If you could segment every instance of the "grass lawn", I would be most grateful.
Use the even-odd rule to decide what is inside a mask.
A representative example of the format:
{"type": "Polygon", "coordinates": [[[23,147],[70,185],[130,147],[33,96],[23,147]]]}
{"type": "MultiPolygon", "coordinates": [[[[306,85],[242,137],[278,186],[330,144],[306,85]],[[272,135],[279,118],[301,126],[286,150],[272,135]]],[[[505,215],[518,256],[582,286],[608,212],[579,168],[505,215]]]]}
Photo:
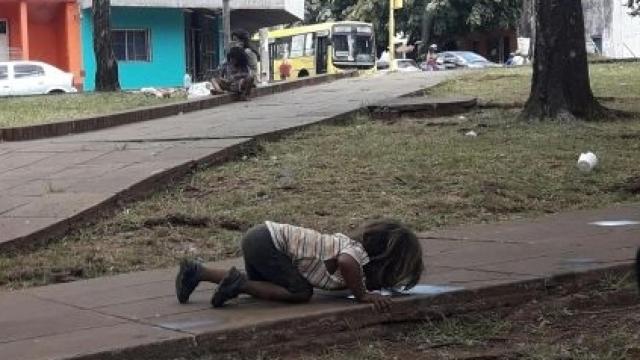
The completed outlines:
{"type": "MultiPolygon", "coordinates": [[[[83,228],[59,241],[29,253],[0,255],[0,287],[16,288],[174,265],[184,256],[194,256],[209,261],[238,255],[236,242],[248,226],[268,219],[302,225],[324,231],[343,231],[369,218],[384,216],[402,219],[418,231],[453,225],[499,221],[577,209],[593,208],[640,200],[637,183],[640,175],[640,121],[622,121],[526,124],[515,121],[517,110],[479,109],[465,115],[467,120],[454,126],[430,126],[427,119],[414,119],[388,124],[372,121],[363,115],[339,126],[318,125],[276,142],[262,143],[255,153],[240,160],[196,172],[186,180],[145,200],[131,204],[114,216],[83,228]],[[575,166],[579,152],[596,151],[602,163],[589,174],[580,173],[575,166]],[[478,137],[463,136],[470,129],[476,130],[478,137]]],[[[525,87],[527,69],[470,73],[471,77],[438,87],[433,93],[456,92],[467,84],[478,84],[474,94],[483,98],[495,96],[494,89],[525,87]]],[[[615,94],[614,81],[599,78],[611,75],[613,65],[592,66],[597,93],[615,94]]],[[[640,64],[624,64],[626,83],[638,83],[640,64]]],[[[632,87],[624,96],[638,95],[640,88],[632,87]]]]}
{"type": "MultiPolygon", "coordinates": [[[[479,97],[483,102],[523,104],[527,99],[530,89],[530,82],[532,71],[531,67],[496,69],[480,72],[470,72],[467,76],[444,83],[427,91],[428,94],[447,95],[466,95],[479,97]]],[[[640,100],[640,75],[640,63],[613,63],[611,64],[596,64],[590,66],[590,74],[592,87],[595,97],[604,98],[603,103],[608,106],[624,110],[639,111],[637,104],[640,100]]]]}
{"type": "Polygon", "coordinates": [[[89,93],[20,97],[0,98],[0,128],[16,127],[64,121],[97,115],[102,115],[114,112],[133,109],[146,106],[169,103],[187,99],[182,97],[158,98],[142,94],[121,92],[123,93],[89,93]]]}

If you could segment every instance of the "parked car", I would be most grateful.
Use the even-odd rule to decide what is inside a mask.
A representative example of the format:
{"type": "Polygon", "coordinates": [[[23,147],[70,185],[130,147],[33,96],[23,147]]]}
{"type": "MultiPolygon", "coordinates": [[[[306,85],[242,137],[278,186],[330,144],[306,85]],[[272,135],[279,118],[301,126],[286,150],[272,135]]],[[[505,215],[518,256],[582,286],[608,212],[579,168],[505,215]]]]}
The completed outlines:
{"type": "Polygon", "coordinates": [[[73,85],[73,74],[65,72],[51,65],[42,62],[32,61],[11,61],[9,62],[0,62],[0,96],[13,96],[68,93],[74,93],[78,91],[73,85]]]}
{"type": "Polygon", "coordinates": [[[478,69],[492,67],[500,67],[501,65],[492,62],[476,53],[468,51],[448,51],[439,53],[438,56],[439,61],[444,65],[446,69],[451,69],[459,67],[473,69],[478,69]]]}
{"type": "MultiPolygon", "coordinates": [[[[396,70],[399,72],[416,72],[421,71],[414,59],[393,59],[396,66],[396,70]]],[[[389,63],[385,61],[377,61],[377,70],[389,70],[389,63]]]]}
{"type": "Polygon", "coordinates": [[[417,72],[421,71],[421,70],[415,61],[416,60],[410,59],[395,59],[397,71],[402,72],[417,72]]]}
{"type": "Polygon", "coordinates": [[[376,66],[378,70],[388,70],[389,66],[389,62],[384,60],[379,60],[376,62],[376,66]]]}

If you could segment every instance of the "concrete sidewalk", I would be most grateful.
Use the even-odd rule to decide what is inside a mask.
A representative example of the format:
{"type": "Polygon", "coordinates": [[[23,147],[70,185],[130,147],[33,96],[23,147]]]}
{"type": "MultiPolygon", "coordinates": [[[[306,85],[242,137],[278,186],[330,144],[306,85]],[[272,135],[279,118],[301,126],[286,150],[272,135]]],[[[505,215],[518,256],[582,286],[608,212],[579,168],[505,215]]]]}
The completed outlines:
{"type": "Polygon", "coordinates": [[[208,110],[86,133],[32,141],[0,143],[0,249],[23,246],[61,236],[71,228],[121,200],[139,196],[189,172],[193,166],[219,162],[239,153],[241,147],[263,137],[327,120],[352,112],[372,103],[410,93],[436,84],[451,75],[447,73],[417,74],[398,74],[350,78],[223,106],[208,110]]]}
{"type": "MultiPolygon", "coordinates": [[[[360,336],[388,321],[423,319],[430,314],[446,314],[496,306],[495,301],[511,306],[548,292],[553,285],[549,279],[611,267],[627,270],[640,243],[640,204],[598,210],[575,212],[510,223],[470,226],[421,234],[428,269],[421,280],[420,294],[399,298],[395,301],[392,314],[376,314],[369,306],[356,304],[341,294],[316,294],[309,304],[293,306],[241,298],[222,309],[210,309],[209,301],[213,287],[203,287],[195,293],[190,304],[178,305],[172,288],[176,268],[124,275],[0,294],[0,359],[22,360],[47,359],[187,359],[195,354],[213,353],[293,346],[303,343],[308,346],[322,344],[321,334],[330,334],[333,341],[356,330],[360,336]]],[[[574,276],[564,287],[579,282],[584,276],[574,276]]],[[[238,263],[238,259],[214,265],[224,267],[238,263]]]]}

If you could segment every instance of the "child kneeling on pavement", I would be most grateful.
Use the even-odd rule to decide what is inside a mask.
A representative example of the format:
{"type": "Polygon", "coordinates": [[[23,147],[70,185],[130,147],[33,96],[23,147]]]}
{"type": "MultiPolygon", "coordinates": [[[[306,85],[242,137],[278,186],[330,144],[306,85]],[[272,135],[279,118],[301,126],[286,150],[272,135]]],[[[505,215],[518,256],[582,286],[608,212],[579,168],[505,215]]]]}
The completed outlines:
{"type": "Polygon", "coordinates": [[[366,223],[349,236],[342,234],[323,234],[310,229],[267,221],[250,229],[244,236],[241,243],[246,274],[233,267],[229,270],[209,268],[200,263],[190,260],[183,260],[176,278],[176,294],[179,302],[184,304],[201,281],[212,282],[218,284],[211,301],[213,307],[220,307],[243,292],[261,299],[297,303],[308,302],[312,296],[314,288],[326,290],[350,290],[358,302],[373,304],[378,311],[387,311],[391,305],[390,297],[369,291],[402,287],[408,290],[417,284],[424,269],[421,246],[415,234],[405,226],[393,220],[378,220],[366,223]]]}

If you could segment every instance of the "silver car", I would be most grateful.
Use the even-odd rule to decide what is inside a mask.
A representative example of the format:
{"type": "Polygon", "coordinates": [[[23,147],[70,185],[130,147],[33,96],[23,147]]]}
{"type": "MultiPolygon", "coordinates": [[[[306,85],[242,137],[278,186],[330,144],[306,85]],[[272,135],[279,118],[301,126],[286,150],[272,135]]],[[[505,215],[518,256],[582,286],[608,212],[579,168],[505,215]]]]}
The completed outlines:
{"type": "Polygon", "coordinates": [[[493,67],[500,67],[500,65],[490,61],[476,53],[468,51],[446,51],[438,54],[438,58],[439,62],[444,64],[447,69],[462,67],[462,68],[479,69],[493,67]]]}

